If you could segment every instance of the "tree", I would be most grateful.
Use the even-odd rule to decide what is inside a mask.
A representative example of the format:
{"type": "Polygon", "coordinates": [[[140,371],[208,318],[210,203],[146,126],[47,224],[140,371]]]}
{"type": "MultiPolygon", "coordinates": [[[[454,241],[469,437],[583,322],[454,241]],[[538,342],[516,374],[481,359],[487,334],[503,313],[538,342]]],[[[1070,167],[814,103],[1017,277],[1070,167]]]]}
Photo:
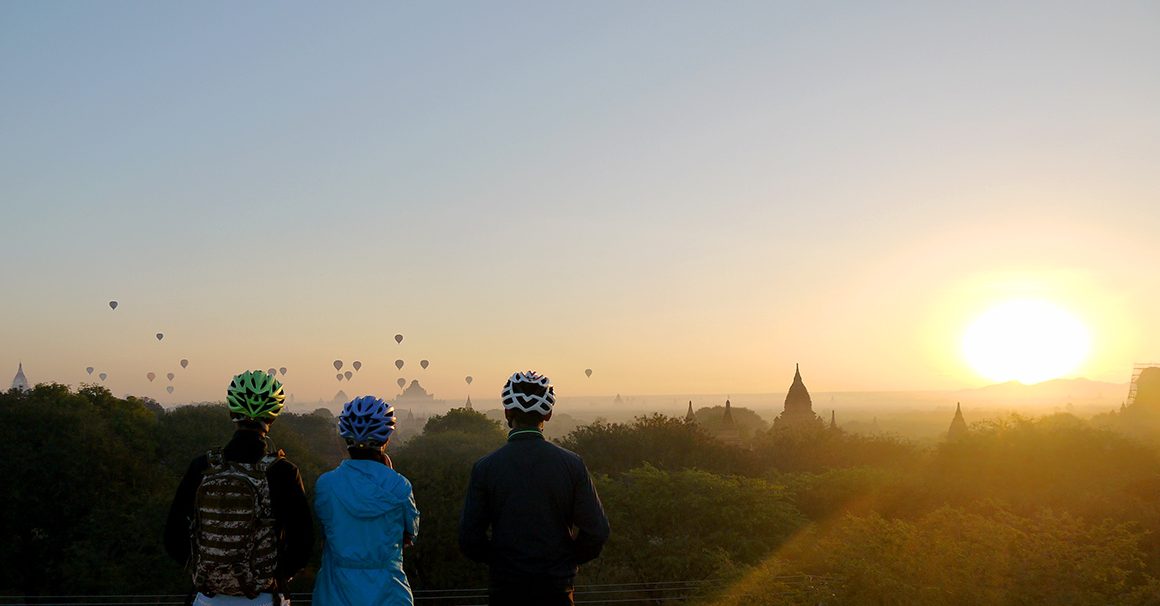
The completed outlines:
{"type": "Polygon", "coordinates": [[[156,564],[165,559],[157,534],[175,482],[156,463],[158,455],[157,416],[142,400],[114,398],[104,387],[86,386],[74,393],[62,385],[42,384],[27,392],[13,391],[0,395],[0,471],[5,479],[5,492],[0,501],[0,557],[0,587],[16,589],[25,595],[148,590],[176,581],[176,571],[156,564]],[[155,570],[155,575],[139,575],[141,569],[155,570]]]}
{"type": "Polygon", "coordinates": [[[465,409],[454,409],[446,414],[432,417],[426,425],[422,434],[411,439],[392,453],[395,468],[411,481],[416,502],[421,513],[419,537],[415,546],[405,552],[405,569],[411,582],[418,588],[483,587],[487,582],[485,569],[461,556],[458,550],[458,525],[471,469],[475,461],[502,445],[506,435],[500,426],[480,413],[465,409]]]}
{"type": "Polygon", "coordinates": [[[888,603],[944,605],[961,604],[1067,604],[1144,603],[1157,584],[1145,574],[1138,534],[1132,527],[1107,521],[1095,524],[1044,510],[1030,517],[1021,517],[1001,509],[985,507],[978,512],[942,507],[913,522],[886,519],[877,515],[847,516],[831,525],[818,527],[798,538],[756,572],[725,592],[716,605],[812,603],[791,601],[784,595],[771,594],[767,588],[792,571],[835,580],[826,586],[834,603],[864,605],[888,603]]]}
{"type": "Polygon", "coordinates": [[[756,470],[755,461],[750,453],[742,449],[725,445],[713,438],[700,426],[677,418],[656,414],[638,418],[631,424],[613,423],[595,423],[580,428],[567,435],[560,443],[564,447],[581,455],[592,472],[615,475],[647,463],[664,470],[675,470],[694,468],[729,474],[753,474],[756,470]]]}
{"type": "Polygon", "coordinates": [[[737,567],[757,564],[802,526],[806,521],[792,503],[790,494],[783,487],[760,480],[735,476],[723,476],[700,470],[665,471],[646,464],[614,478],[598,477],[598,489],[613,531],[602,556],[586,567],[586,581],[597,583],[611,583],[702,580],[732,573],[737,567]]]}
{"type": "MultiPolygon", "coordinates": [[[[764,433],[769,429],[769,424],[750,408],[731,406],[730,410],[733,421],[743,443],[747,444],[756,436],[764,433]]],[[[724,418],[725,406],[717,405],[718,406],[700,408],[694,414],[696,423],[705,429],[708,434],[714,435],[726,428],[724,418]]]]}
{"type": "Polygon", "coordinates": [[[848,433],[840,429],[830,429],[819,423],[815,425],[783,426],[776,427],[754,440],[755,452],[766,468],[772,467],[782,471],[807,471],[816,472],[834,468],[867,466],[888,467],[905,465],[916,459],[917,449],[914,445],[898,439],[886,436],[867,436],[848,433]]]}
{"type": "Polygon", "coordinates": [[[489,435],[501,440],[505,435],[503,430],[499,423],[488,418],[483,414],[467,408],[455,408],[442,415],[435,415],[429,418],[424,426],[423,433],[432,434],[448,432],[459,432],[478,435],[489,435]]]}

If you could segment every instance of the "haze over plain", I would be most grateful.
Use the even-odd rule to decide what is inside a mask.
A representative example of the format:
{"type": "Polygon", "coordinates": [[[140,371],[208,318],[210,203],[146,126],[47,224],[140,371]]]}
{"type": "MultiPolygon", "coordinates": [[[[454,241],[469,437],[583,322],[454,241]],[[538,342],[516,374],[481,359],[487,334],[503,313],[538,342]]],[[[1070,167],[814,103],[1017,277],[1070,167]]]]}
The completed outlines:
{"type": "Polygon", "coordinates": [[[300,400],[329,399],[337,389],[393,394],[396,378],[418,379],[441,398],[492,397],[511,370],[536,366],[567,395],[776,392],[783,389],[800,361],[814,392],[955,389],[986,384],[965,362],[960,342],[968,325],[997,302],[1028,297],[1049,300],[1073,313],[1091,333],[1090,353],[1069,375],[1126,383],[1133,362],[1159,359],[1160,326],[1155,313],[1160,145],[1160,8],[1150,3],[836,7],[751,3],[716,6],[637,4],[439,6],[157,5],[138,3],[8,3],[0,6],[0,194],[1,370],[24,363],[34,380],[87,381],[88,365],[108,373],[113,391],[154,396],[166,403],[220,398],[225,380],[240,368],[288,367],[287,384],[300,400]],[[145,374],[173,372],[182,358],[191,360],[170,394],[145,374]],[[366,364],[352,384],[335,382],[335,358],[366,364]]]}

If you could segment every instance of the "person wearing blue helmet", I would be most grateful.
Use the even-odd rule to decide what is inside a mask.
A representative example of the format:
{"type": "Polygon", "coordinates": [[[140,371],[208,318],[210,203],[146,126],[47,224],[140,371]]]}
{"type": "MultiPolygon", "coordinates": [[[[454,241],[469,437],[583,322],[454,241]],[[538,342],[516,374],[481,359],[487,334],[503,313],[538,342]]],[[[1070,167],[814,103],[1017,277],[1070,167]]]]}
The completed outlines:
{"type": "Polygon", "coordinates": [[[313,605],[318,606],[413,605],[413,597],[403,566],[402,550],[413,543],[418,531],[419,517],[410,482],[403,476],[393,470],[385,451],[396,424],[393,405],[373,396],[363,396],[347,402],[338,418],[338,433],[346,442],[350,458],[333,470],[321,475],[315,485],[315,511],[323,527],[325,538],[322,562],[313,591],[313,605]]]}

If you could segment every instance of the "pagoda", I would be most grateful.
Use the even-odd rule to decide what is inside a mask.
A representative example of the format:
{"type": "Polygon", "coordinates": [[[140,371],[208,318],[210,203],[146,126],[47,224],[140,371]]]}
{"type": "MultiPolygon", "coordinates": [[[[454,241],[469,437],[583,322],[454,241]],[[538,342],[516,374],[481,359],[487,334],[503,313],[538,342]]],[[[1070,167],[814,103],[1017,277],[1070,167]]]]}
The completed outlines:
{"type": "Polygon", "coordinates": [[[795,363],[795,375],[785,398],[783,411],[774,421],[774,429],[804,426],[815,427],[824,427],[824,421],[812,410],[812,400],[800,374],[800,366],[795,363]]]}
{"type": "Polygon", "coordinates": [[[734,446],[740,446],[742,441],[739,429],[733,417],[731,407],[731,402],[727,398],[721,426],[715,433],[716,438],[726,444],[734,446]]]}
{"type": "Polygon", "coordinates": [[[961,403],[956,403],[956,412],[947,433],[947,441],[956,441],[960,440],[968,434],[968,427],[962,414],[961,407],[961,403]]]}
{"type": "Polygon", "coordinates": [[[28,381],[23,371],[22,362],[18,364],[18,370],[11,384],[11,389],[15,389],[23,391],[28,391],[30,388],[28,381]]]}

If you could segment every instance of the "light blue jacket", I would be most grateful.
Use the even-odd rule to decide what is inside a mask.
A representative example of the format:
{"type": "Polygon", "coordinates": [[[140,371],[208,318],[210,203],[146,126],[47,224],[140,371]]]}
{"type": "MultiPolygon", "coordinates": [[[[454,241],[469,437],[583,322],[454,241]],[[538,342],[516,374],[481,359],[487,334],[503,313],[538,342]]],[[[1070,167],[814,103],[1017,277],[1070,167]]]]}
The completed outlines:
{"type": "Polygon", "coordinates": [[[313,603],[317,606],[350,606],[413,605],[413,596],[402,567],[402,549],[405,532],[413,537],[418,533],[419,516],[409,480],[380,462],[367,460],[345,460],[339,467],[320,476],[315,484],[315,510],[323,526],[325,541],[322,561],[313,592],[313,603]]]}

